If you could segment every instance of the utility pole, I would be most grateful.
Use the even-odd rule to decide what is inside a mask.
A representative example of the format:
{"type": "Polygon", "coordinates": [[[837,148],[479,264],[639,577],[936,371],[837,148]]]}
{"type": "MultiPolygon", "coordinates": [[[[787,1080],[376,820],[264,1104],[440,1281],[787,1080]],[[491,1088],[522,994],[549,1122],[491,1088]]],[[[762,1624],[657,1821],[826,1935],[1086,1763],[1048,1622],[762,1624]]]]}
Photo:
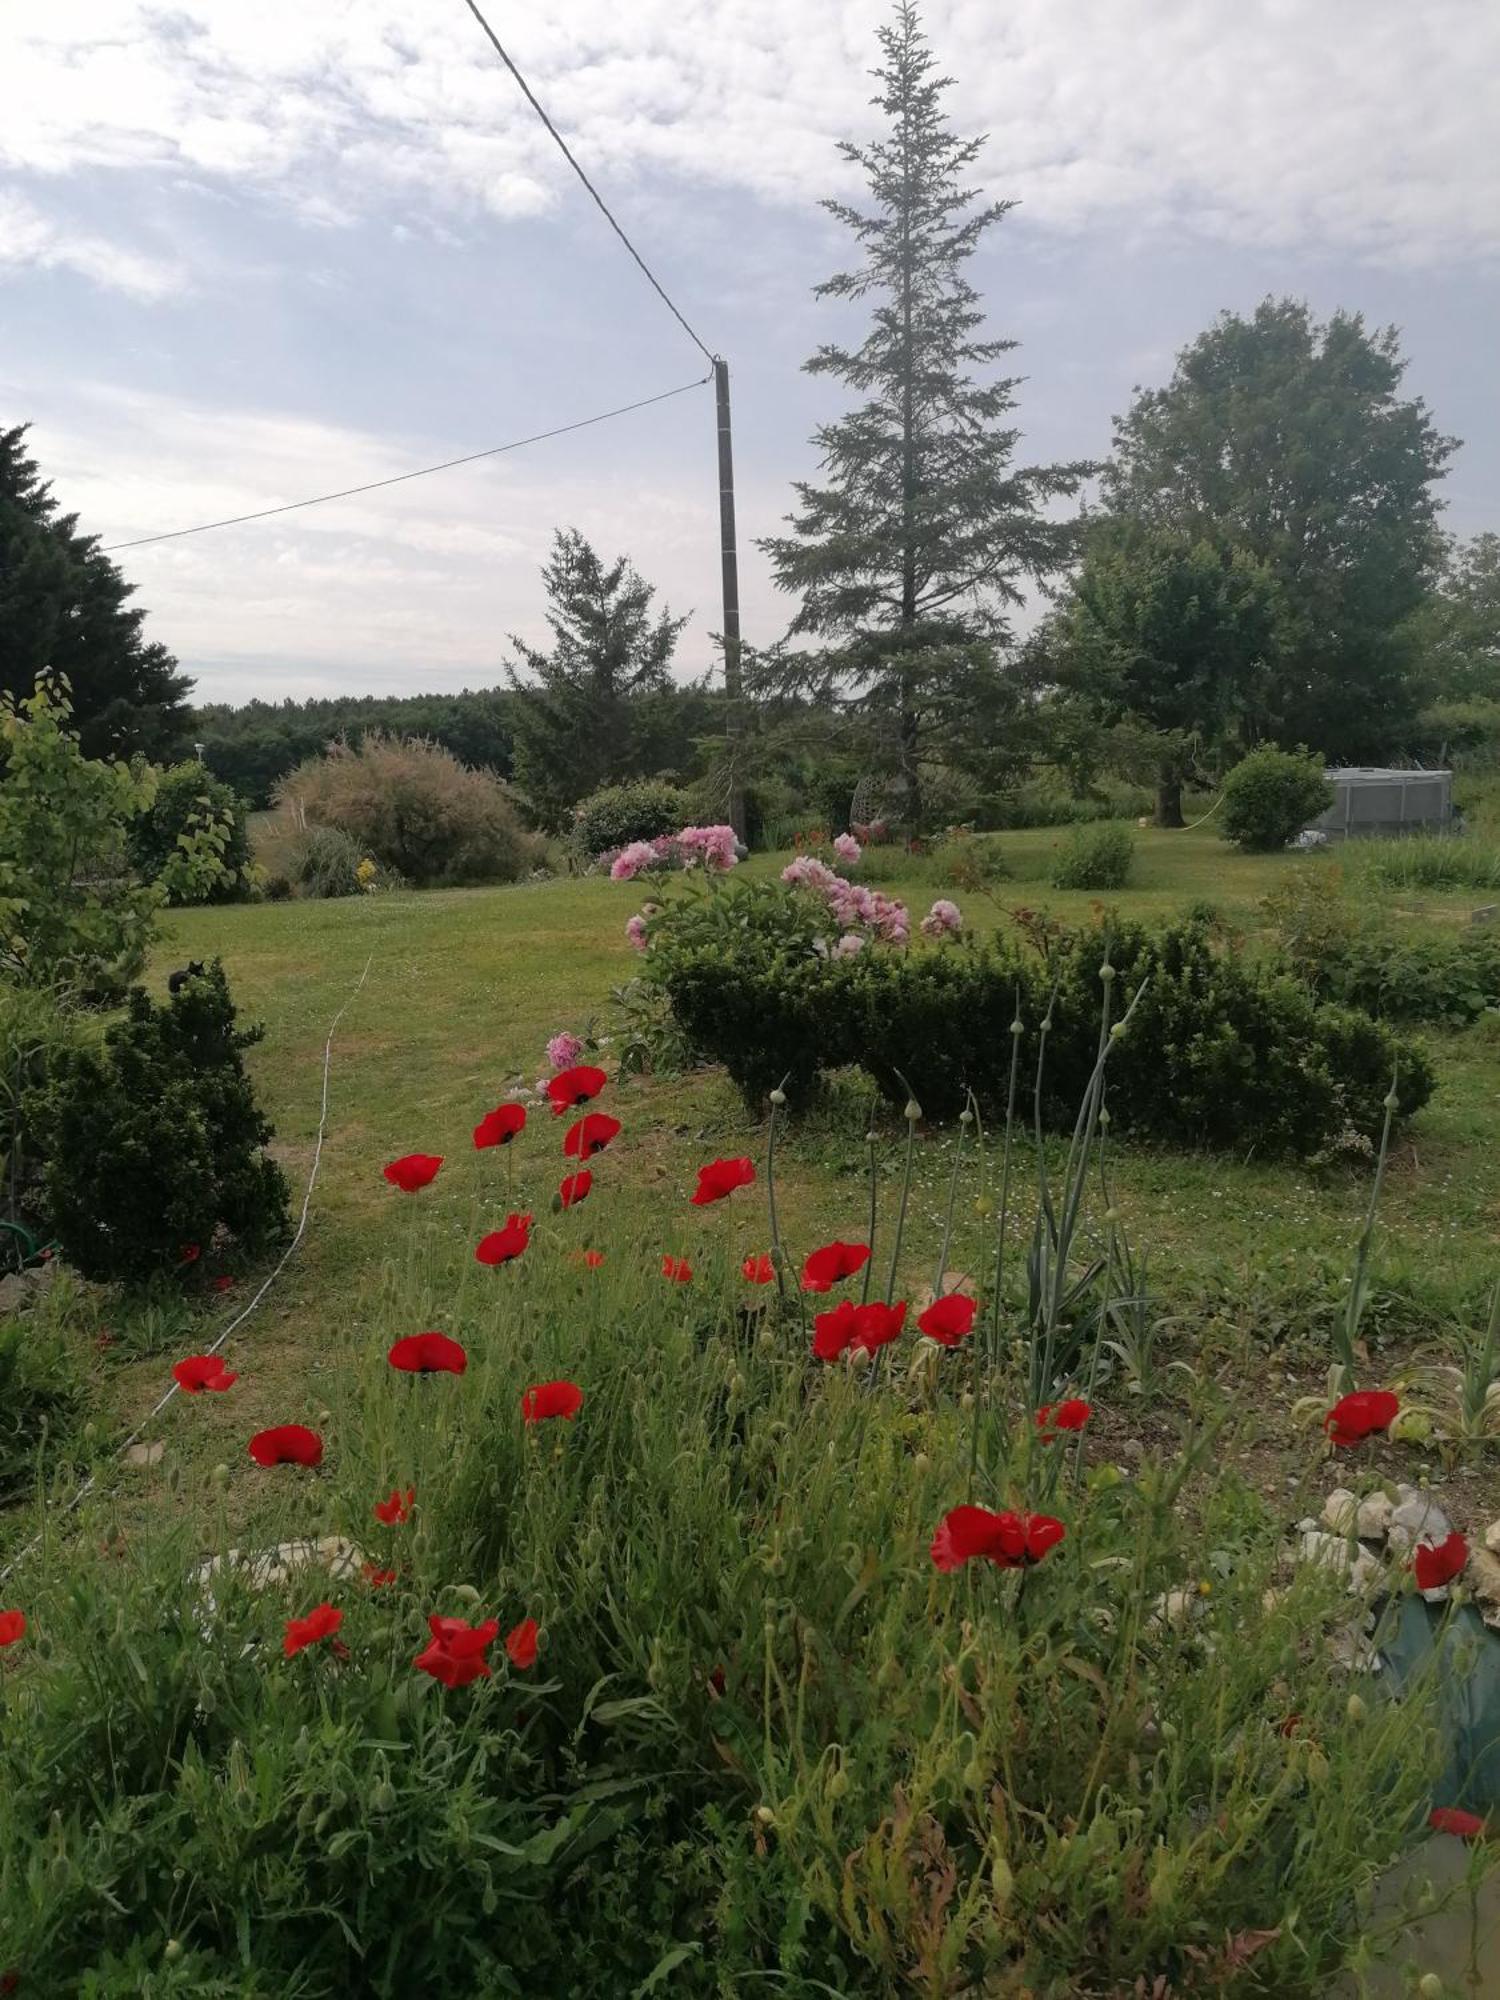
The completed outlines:
{"type": "Polygon", "coordinates": [[[742,745],[742,659],[729,373],[726,361],[716,355],[713,361],[716,394],[721,545],[726,733],[730,782],[727,810],[729,822],[742,840],[745,836],[745,808],[740,760],[742,745]]]}

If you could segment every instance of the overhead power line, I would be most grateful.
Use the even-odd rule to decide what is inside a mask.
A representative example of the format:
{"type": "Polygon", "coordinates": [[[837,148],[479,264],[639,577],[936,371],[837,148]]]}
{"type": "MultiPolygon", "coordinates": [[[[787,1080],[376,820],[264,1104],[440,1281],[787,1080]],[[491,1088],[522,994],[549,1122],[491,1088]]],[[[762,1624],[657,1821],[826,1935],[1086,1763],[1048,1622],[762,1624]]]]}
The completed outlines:
{"type": "Polygon", "coordinates": [[[569,164],[636,264],[673,316],[710,363],[718,358],[700,337],[651,270],[609,208],[560,134],[474,0],[465,0],[466,5],[569,164]]]}
{"type": "Polygon", "coordinates": [[[234,516],[104,546],[100,553],[112,553],[258,520],[378,490],[505,453],[580,430],[672,399],[708,382],[713,377],[707,375],[677,387],[571,423],[432,465],[335,491],[234,516]]]}

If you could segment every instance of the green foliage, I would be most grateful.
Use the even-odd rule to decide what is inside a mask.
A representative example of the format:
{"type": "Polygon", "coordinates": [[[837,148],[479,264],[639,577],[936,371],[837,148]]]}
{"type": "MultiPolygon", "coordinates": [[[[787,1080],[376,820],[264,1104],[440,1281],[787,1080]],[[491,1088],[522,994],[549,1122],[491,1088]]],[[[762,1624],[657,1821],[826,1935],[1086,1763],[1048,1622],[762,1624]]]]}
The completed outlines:
{"type": "Polygon", "coordinates": [[[580,801],[573,809],[572,838],[580,854],[589,858],[633,841],[654,838],[692,823],[685,795],[679,788],[660,779],[637,779],[617,785],[602,787],[580,801]]]}
{"type": "Polygon", "coordinates": [[[27,1104],[28,1121],[47,1138],[45,1197],[49,1219],[70,1262],[88,1278],[139,1282],[186,1265],[189,1245],[206,1252],[221,1230],[252,1255],[283,1237],[288,1227],[286,1182],[278,1165],[262,1151],[271,1134],[244,1069],[241,1052],[260,1038],[259,1029],[239,1030],[221,964],[216,960],[204,975],[188,980],[164,1007],[139,989],[131,991],[127,1016],[106,1031],[102,1049],[65,1051],[54,1060],[48,1082],[27,1104]]]}
{"type": "Polygon", "coordinates": [[[62,1000],[115,998],[142,967],[165,891],[132,877],[129,850],[131,828],[155,797],[155,773],[87,757],[71,724],[72,708],[66,683],[43,680],[32,695],[18,702],[8,693],[0,704],[0,742],[5,772],[0,784],[0,970],[12,982],[51,990],[62,1000]]]}
{"type": "Polygon", "coordinates": [[[69,684],[85,754],[91,758],[169,755],[179,739],[189,684],[164,646],[143,640],[143,610],[127,607],[133,588],[98,547],[96,537],[78,532],[77,515],[63,515],[25,450],[26,426],[0,431],[0,692],[20,703],[43,675],[69,684]]]}
{"type": "Polygon", "coordinates": [[[1471,889],[1484,892],[1500,891],[1500,842],[1477,836],[1415,834],[1397,839],[1369,841],[1352,850],[1350,858],[1358,879],[1381,887],[1405,890],[1444,890],[1471,889]]]}
{"type": "Polygon", "coordinates": [[[131,824],[129,845],[132,861],[144,881],[162,883],[173,906],[243,900],[249,892],[251,863],[245,806],[232,789],[195,761],[185,761],[160,773],[151,806],[131,824]]]}
{"type": "Polygon", "coordinates": [[[294,807],[309,824],[333,828],[349,836],[361,852],[416,887],[516,880],[540,860],[540,846],[523,829],[508,788],[490,774],[466,768],[439,745],[370,733],[357,746],[335,742],[324,757],[301,765],[277,788],[278,803],[294,807]]]}
{"type": "Polygon", "coordinates": [[[360,893],[363,885],[360,878],[361,850],[349,834],[335,826],[311,826],[291,856],[291,876],[305,895],[318,899],[341,898],[360,893]]]}
{"type": "Polygon", "coordinates": [[[1500,1019],[1500,928],[1479,927],[1448,935],[1419,934],[1383,921],[1356,925],[1312,951],[1305,949],[1295,957],[1299,970],[1317,996],[1352,1006],[1380,1019],[1447,1023],[1462,1026],[1491,1014],[1500,1019]]]}
{"type": "Polygon", "coordinates": [[[0,1270],[24,1259],[42,1222],[41,1179],[45,1162],[47,1133],[33,1124],[31,1107],[61,1053],[85,1045],[95,1031],[92,1018],[58,1005],[51,992],[0,982],[0,1216],[8,1225],[0,1239],[0,1270]]]}
{"type": "Polygon", "coordinates": [[[1438,433],[1422,400],[1400,397],[1405,366],[1394,329],[1370,331],[1359,315],[1337,312],[1320,325],[1304,302],[1266,299],[1249,319],[1228,312],[1180,354],[1169,385],[1140,393],[1118,430],[1103,493],[1109,511],[1242,553],[1271,579],[1279,603],[1277,637],[1262,671],[1240,689],[1241,740],[1313,745],[1345,762],[1384,758],[1421,701],[1410,622],[1436,577],[1440,555],[1436,487],[1457,442],[1438,433]]]}
{"type": "Polygon", "coordinates": [[[1264,745],[1241,760],[1226,777],[1219,827],[1223,837],[1248,852],[1276,852],[1286,847],[1299,831],[1328,808],[1335,796],[1320,759],[1303,750],[1295,753],[1264,745]]]}
{"type": "Polygon", "coordinates": [[[1466,543],[1449,542],[1439,588],[1413,619],[1413,634],[1420,657],[1420,672],[1432,700],[1442,703],[1494,705],[1500,684],[1500,534],[1485,531],[1466,543]]]}
{"type": "Polygon", "coordinates": [[[1401,1114],[1408,1117],[1428,1099],[1434,1080],[1424,1053],[1379,1024],[1340,1009],[1316,1007],[1295,978],[1251,966],[1201,922],[1184,921],[1153,930],[1112,917],[1104,928],[1044,934],[1044,958],[998,939],[967,948],[901,953],[873,947],[850,959],[823,957],[813,946],[821,913],[802,897],[784,894],[784,911],[761,932],[757,919],[776,891],[763,883],[722,897],[727,916],[711,933],[705,918],[657,920],[648,955],[682,1032],[701,1057],[721,1062],[751,1104],[787,1075],[789,1090],[805,1100],[824,1073],[846,1066],[864,1067],[893,1105],[906,1101],[906,1077],[929,1116],[952,1117],[972,1090],[987,1118],[1003,1113],[1009,1078],[1009,1024],[1019,1007],[1027,1075],[1038,1059],[1037,1024],[1049,1014],[1042,1107],[1050,1123],[1069,1128],[1095,1062],[1102,962],[1107,952],[1123,994],[1145,989],[1128,1031],[1110,1059],[1108,1103],[1117,1127],[1128,1134],[1184,1145],[1310,1156],[1353,1136],[1370,1142],[1379,1134],[1390,1077],[1399,1070],[1401,1114]]]}
{"type": "Polygon", "coordinates": [[[1053,869],[1052,879],[1057,887],[1074,890],[1100,891],[1121,889],[1128,883],[1134,862],[1135,842],[1128,828],[1117,821],[1102,821],[1077,828],[1062,846],[1053,869]]]}
{"type": "Polygon", "coordinates": [[[0,1318],[0,1503],[31,1487],[40,1463],[49,1468],[68,1457],[86,1399],[84,1378],[76,1348],[76,1334],[64,1315],[50,1310],[46,1294],[52,1287],[43,1287],[25,1311],[7,1310],[0,1318]]]}

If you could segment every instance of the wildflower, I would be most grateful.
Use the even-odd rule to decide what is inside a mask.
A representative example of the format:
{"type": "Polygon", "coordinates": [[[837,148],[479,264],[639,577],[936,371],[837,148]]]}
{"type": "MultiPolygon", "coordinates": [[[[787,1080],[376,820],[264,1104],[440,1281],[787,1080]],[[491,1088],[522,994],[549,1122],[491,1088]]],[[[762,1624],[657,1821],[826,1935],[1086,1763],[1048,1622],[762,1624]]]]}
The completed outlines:
{"type": "Polygon", "coordinates": [[[24,1613],[16,1609],[0,1611],[0,1649],[7,1648],[19,1642],[24,1636],[27,1630],[27,1621],[24,1613]]]}
{"type": "Polygon", "coordinates": [[[864,948],[866,941],[861,932],[849,931],[839,938],[835,947],[835,955],[841,957],[851,957],[859,954],[864,948]]]}
{"type": "Polygon", "coordinates": [[[186,1394],[195,1395],[204,1391],[225,1392],[238,1378],[236,1373],[226,1371],[222,1358],[216,1355],[192,1355],[174,1364],[171,1372],[180,1389],[186,1394]]]}
{"type": "Polygon", "coordinates": [[[1440,1544],[1422,1543],[1415,1548],[1412,1563],[1418,1588],[1425,1591],[1444,1587],[1460,1574],[1467,1563],[1469,1552],[1467,1543],[1461,1534],[1452,1531],[1440,1544]]]}
{"type": "Polygon", "coordinates": [[[521,1397],[521,1407],[524,1420],[529,1424],[556,1417],[570,1421],[575,1418],[584,1398],[577,1385],[567,1380],[556,1380],[526,1388],[521,1397]]]}
{"type": "Polygon", "coordinates": [[[985,1559],[1003,1568],[1021,1568],[1040,1562],[1066,1535],[1063,1523],[1046,1515],[1019,1515],[1011,1511],[997,1512],[968,1504],[949,1510],[934,1535],[930,1554],[937,1569],[951,1571],[974,1559],[985,1559]]]}
{"type": "Polygon", "coordinates": [[[637,914],[628,919],[624,927],[626,938],[635,950],[643,952],[648,948],[647,921],[643,915],[637,914]]]}
{"type": "Polygon", "coordinates": [[[592,1065],[579,1065],[563,1069],[546,1083],[545,1091],[552,1104],[554,1115],[562,1115],[568,1110],[593,1099],[604,1089],[607,1079],[604,1070],[592,1065]]]}
{"type": "Polygon", "coordinates": [[[635,841],[624,847],[614,860],[610,870],[611,879],[615,881],[630,881],[642,872],[657,867],[660,858],[651,842],[635,841]]]}
{"type": "Polygon", "coordinates": [[[290,1659],[306,1647],[332,1637],[339,1631],[343,1621],[343,1612],[325,1601],[304,1618],[293,1618],[286,1621],[284,1640],[284,1656],[290,1659]]]}
{"type": "Polygon", "coordinates": [[[211,1287],[216,1293],[224,1294],[232,1290],[235,1282],[234,1278],[228,1274],[218,1274],[211,1280],[211,1287]]]}
{"type": "Polygon", "coordinates": [[[402,1157],[386,1164],[382,1170],[384,1178],[391,1184],[408,1193],[415,1192],[428,1185],[434,1180],[443,1163],[443,1157],[414,1153],[402,1157]]]}
{"type": "Polygon", "coordinates": [[[253,1436],[247,1448],[255,1463],[268,1468],[285,1462],[315,1469],[322,1463],[323,1441],[316,1432],[301,1424],[285,1424],[260,1431],[253,1436]]]}
{"type": "Polygon", "coordinates": [[[563,1153],[567,1157],[585,1161],[606,1148],[622,1129],[620,1121],[606,1114],[591,1112],[574,1123],[566,1133],[563,1144],[563,1153]]]}
{"type": "Polygon", "coordinates": [[[410,1511],[415,1499],[415,1489],[409,1486],[403,1494],[399,1488],[393,1488],[388,1499],[374,1503],[373,1512],[378,1521],[386,1525],[404,1524],[409,1518],[410,1511]]]}
{"type": "Polygon", "coordinates": [[[843,833],[836,837],[833,843],[833,850],[840,860],[850,867],[857,865],[861,859],[862,851],[858,840],[848,833],[843,833]]]}
{"type": "Polygon", "coordinates": [[[558,1194],[561,1207],[567,1209],[580,1203],[588,1197],[594,1180],[591,1171],[585,1168],[564,1178],[560,1184],[558,1194]]]}
{"type": "Polygon", "coordinates": [[[472,1627],[463,1619],[433,1615],[428,1618],[431,1642],[412,1662],[415,1668],[428,1674],[450,1689],[466,1686],[476,1679],[490,1677],[491,1669],[483,1655],[499,1633],[498,1621],[492,1618],[472,1627]]]}
{"type": "Polygon", "coordinates": [[[1071,1398],[1055,1404],[1047,1404],[1040,1407],[1036,1415],[1036,1425],[1041,1442],[1051,1442],[1064,1432],[1080,1432],[1089,1421],[1093,1410],[1088,1402],[1079,1398],[1071,1398]]]}
{"type": "Polygon", "coordinates": [[[582,1262],[588,1269],[598,1269],[605,1261],[605,1253],[596,1249],[590,1248],[577,1253],[578,1261],[582,1262]]]}
{"type": "Polygon", "coordinates": [[[1352,1447],[1372,1435],[1386,1432],[1399,1411],[1399,1400],[1394,1393],[1384,1390],[1350,1392],[1340,1398],[1323,1420],[1324,1430],[1335,1447],[1352,1447]]]}
{"type": "Polygon", "coordinates": [[[931,939],[957,935],[962,931],[963,921],[959,907],[947,899],[939,899],[934,902],[920,926],[923,935],[931,939]]]}
{"type": "Polygon", "coordinates": [[[803,1290],[811,1292],[827,1292],[832,1286],[859,1271],[868,1260],[870,1251],[867,1244],[835,1241],[809,1253],[804,1262],[801,1281],[803,1290]]]}
{"type": "Polygon", "coordinates": [[[690,1199],[693,1205],[705,1206],[726,1198],[735,1190],[753,1183],[756,1177],[755,1165],[747,1156],[712,1161],[698,1169],[697,1187],[690,1199]]]}
{"type": "Polygon", "coordinates": [[[741,1267],[743,1276],[752,1284],[762,1285],[772,1282],[775,1277],[775,1268],[770,1254],[763,1254],[745,1257],[741,1267]]]}
{"type": "Polygon", "coordinates": [[[511,1143],[524,1127],[527,1119],[526,1107],[518,1103],[508,1102],[487,1113],[473,1130],[473,1144],[476,1149],[482,1150],[511,1143]]]}
{"type": "Polygon", "coordinates": [[[362,1565],[361,1573],[365,1581],[373,1588],[386,1587],[396,1582],[398,1573],[395,1568],[382,1568],[367,1560],[362,1565]]]}
{"type": "Polygon", "coordinates": [[[721,824],[708,827],[686,827],[676,835],[674,845],[685,866],[691,868],[699,859],[707,872],[724,872],[734,867],[740,859],[737,838],[731,826],[721,824]]]}
{"type": "Polygon", "coordinates": [[[526,1670],[535,1664],[538,1650],[538,1625],[535,1618],[528,1617],[516,1625],[506,1636],[504,1643],[507,1655],[513,1667],[519,1670],[526,1670]]]}
{"type": "Polygon", "coordinates": [[[919,1316],[916,1323],[920,1332],[943,1346],[953,1348],[971,1332],[977,1308],[977,1301],[961,1293],[953,1292],[934,1300],[919,1316]]]}
{"type": "Polygon", "coordinates": [[[803,886],[826,892],[837,884],[839,879],[827,864],[812,856],[800,855],[781,871],[781,881],[791,886],[803,886]]]}
{"type": "Polygon", "coordinates": [[[184,1265],[190,1265],[197,1262],[201,1256],[201,1246],[196,1243],[189,1243],[180,1246],[179,1255],[180,1263],[184,1265]]]}
{"type": "Polygon", "coordinates": [[[424,1375],[441,1372],[462,1376],[467,1366],[467,1355],[461,1344],[439,1332],[425,1332],[399,1338],[388,1351],[388,1360],[391,1366],[400,1372],[424,1375]]]}
{"type": "Polygon", "coordinates": [[[693,1277],[693,1270],[687,1259],[663,1254],[660,1267],[662,1276],[673,1282],[680,1283],[690,1282],[693,1277]]]}
{"type": "Polygon", "coordinates": [[[576,1064],[584,1052],[585,1044],[581,1038],[568,1032],[562,1032],[549,1039],[546,1045],[546,1053],[549,1064],[555,1072],[567,1070],[576,1064]]]}
{"type": "Polygon", "coordinates": [[[1466,1839],[1478,1839],[1486,1833],[1486,1823],[1483,1818],[1467,1810],[1453,1807],[1436,1807],[1428,1814],[1428,1824],[1435,1831],[1466,1839]]]}
{"type": "Polygon", "coordinates": [[[907,1309],[905,1300],[892,1305],[873,1303],[857,1306],[846,1298],[834,1311],[816,1315],[813,1354],[818,1359],[828,1361],[837,1359],[847,1350],[860,1350],[871,1354],[898,1336],[904,1323],[907,1309]]]}
{"type": "Polygon", "coordinates": [[[476,1247],[475,1256],[477,1261],[487,1266],[496,1267],[520,1257],[528,1246],[533,1215],[510,1213],[503,1229],[487,1234],[476,1247]]]}

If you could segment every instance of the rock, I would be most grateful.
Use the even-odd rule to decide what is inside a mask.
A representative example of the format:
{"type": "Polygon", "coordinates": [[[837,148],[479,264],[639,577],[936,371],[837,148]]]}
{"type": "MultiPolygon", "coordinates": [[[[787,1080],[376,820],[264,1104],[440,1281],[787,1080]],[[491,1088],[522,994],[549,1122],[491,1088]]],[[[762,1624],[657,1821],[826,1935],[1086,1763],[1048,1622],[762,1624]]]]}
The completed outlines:
{"type": "Polygon", "coordinates": [[[358,1572],[366,1557],[358,1545],[339,1535],[283,1542],[272,1548],[249,1554],[233,1548],[223,1557],[205,1558],[189,1575],[202,1594],[206,1613],[205,1632],[217,1611],[217,1604],[212,1585],[222,1568],[234,1572],[254,1593],[284,1584],[303,1569],[323,1569],[333,1580],[343,1580],[358,1572]]]}
{"type": "Polygon", "coordinates": [[[1420,1541],[1439,1545],[1452,1531],[1451,1522],[1433,1495],[1403,1486],[1399,1503],[1393,1509],[1387,1531],[1390,1548],[1398,1552],[1408,1552],[1420,1541]]]}
{"type": "Polygon", "coordinates": [[[1484,1544],[1486,1550],[1496,1554],[1500,1554],[1500,1519],[1489,1526],[1485,1533],[1484,1544]]]}
{"type": "Polygon", "coordinates": [[[160,1463],[164,1454],[164,1443],[160,1440],[149,1443],[138,1443],[131,1446],[124,1452],[124,1459],[127,1464],[139,1467],[151,1467],[160,1463]]]}
{"type": "Polygon", "coordinates": [[[1361,1593],[1382,1574],[1382,1565],[1372,1553],[1356,1546],[1352,1554],[1350,1543],[1344,1536],[1331,1534],[1315,1528],[1302,1532],[1298,1555],[1300,1561],[1317,1563],[1347,1577],[1351,1593],[1361,1593]]]}
{"type": "Polygon", "coordinates": [[[1362,1540],[1381,1540],[1387,1535],[1395,1504],[1389,1495],[1380,1490],[1359,1501],[1356,1518],[1356,1532],[1362,1540]]]}
{"type": "Polygon", "coordinates": [[[1352,1491],[1340,1487],[1333,1490],[1326,1499],[1322,1511],[1322,1522],[1335,1533],[1347,1535],[1355,1528],[1359,1506],[1357,1497],[1352,1491]]]}
{"type": "Polygon", "coordinates": [[[1473,1591],[1482,1619],[1489,1626],[1500,1631],[1500,1556],[1487,1549],[1471,1549],[1465,1576],[1473,1591]]]}
{"type": "Polygon", "coordinates": [[[1157,1597],[1147,1626],[1158,1628],[1164,1624],[1177,1628],[1184,1626],[1201,1611],[1202,1601],[1196,1589],[1175,1589],[1157,1597]]]}

